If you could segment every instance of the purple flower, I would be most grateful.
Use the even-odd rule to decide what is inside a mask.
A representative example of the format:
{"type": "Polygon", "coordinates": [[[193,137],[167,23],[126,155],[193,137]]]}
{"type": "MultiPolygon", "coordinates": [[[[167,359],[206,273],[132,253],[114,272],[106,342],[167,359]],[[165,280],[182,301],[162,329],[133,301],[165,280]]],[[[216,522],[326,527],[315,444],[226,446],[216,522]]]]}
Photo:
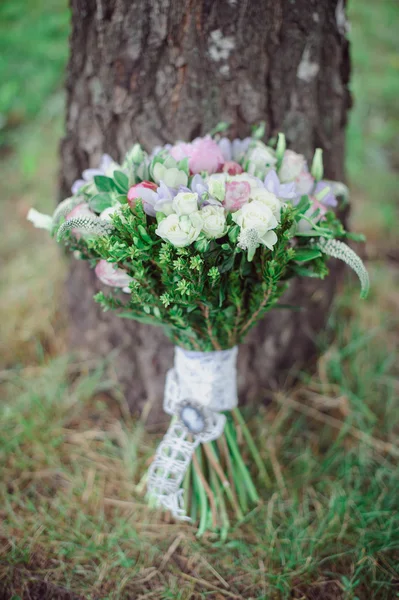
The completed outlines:
{"type": "Polygon", "coordinates": [[[113,165],[117,166],[114,160],[107,154],[103,154],[99,166],[97,169],[90,168],[83,171],[82,175],[82,179],[76,180],[73,184],[71,188],[72,194],[76,194],[79,190],[81,188],[88,183],[93,180],[95,176],[100,175],[105,175],[112,169],[113,165]]]}
{"type": "Polygon", "coordinates": [[[197,174],[192,177],[189,191],[196,193],[201,197],[203,194],[208,192],[208,186],[205,182],[201,175],[197,174]]]}
{"type": "Polygon", "coordinates": [[[190,187],[180,186],[178,192],[190,192],[197,193],[199,198],[199,202],[200,206],[213,205],[220,206],[220,202],[214,198],[209,194],[209,189],[208,185],[200,175],[196,173],[193,177],[190,184],[190,187]]]}
{"type": "Polygon", "coordinates": [[[218,142],[219,147],[226,162],[227,161],[238,161],[243,158],[252,140],[250,137],[243,139],[236,138],[232,141],[226,137],[222,137],[218,142]]]}
{"type": "Polygon", "coordinates": [[[177,190],[169,187],[162,181],[161,181],[156,191],[157,197],[154,204],[154,212],[161,212],[167,215],[171,214],[172,210],[172,205],[173,199],[177,193],[177,190]]]}
{"type": "Polygon", "coordinates": [[[268,191],[272,193],[279,198],[286,199],[292,199],[296,197],[295,182],[285,183],[281,184],[277,174],[275,170],[270,170],[267,174],[264,180],[264,186],[268,191]]]}

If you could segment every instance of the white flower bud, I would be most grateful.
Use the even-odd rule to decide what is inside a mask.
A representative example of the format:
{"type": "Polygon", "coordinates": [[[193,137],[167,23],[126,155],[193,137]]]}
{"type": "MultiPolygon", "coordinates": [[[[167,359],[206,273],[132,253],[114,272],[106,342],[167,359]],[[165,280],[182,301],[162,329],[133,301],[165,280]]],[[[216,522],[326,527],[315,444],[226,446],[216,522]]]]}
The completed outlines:
{"type": "Polygon", "coordinates": [[[285,135],[282,133],[278,133],[278,138],[276,150],[276,157],[278,161],[282,160],[284,154],[286,149],[286,142],[285,135]]]}
{"type": "Polygon", "coordinates": [[[159,183],[163,181],[167,187],[173,188],[177,188],[181,185],[183,186],[187,186],[188,180],[188,176],[184,171],[180,170],[176,167],[171,167],[169,168],[159,162],[154,165],[153,171],[153,177],[156,182],[159,183]]]}
{"type": "Polygon", "coordinates": [[[311,174],[318,183],[323,177],[323,160],[322,156],[323,154],[323,150],[319,148],[318,147],[315,151],[312,164],[311,170],[311,174]]]}
{"type": "Polygon", "coordinates": [[[208,190],[210,195],[215,198],[222,203],[225,197],[225,193],[226,175],[210,175],[208,182],[208,190]]]}

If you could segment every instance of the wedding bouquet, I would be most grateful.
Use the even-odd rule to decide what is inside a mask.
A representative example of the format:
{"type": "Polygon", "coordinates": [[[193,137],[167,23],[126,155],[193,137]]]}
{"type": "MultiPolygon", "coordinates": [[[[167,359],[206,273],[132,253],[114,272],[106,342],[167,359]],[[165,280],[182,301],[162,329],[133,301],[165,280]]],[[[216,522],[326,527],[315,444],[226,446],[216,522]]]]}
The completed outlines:
{"type": "Polygon", "coordinates": [[[362,297],[367,294],[369,280],[362,261],[343,240],[360,238],[347,232],[334,211],[339,199],[345,203],[347,190],[344,184],[323,180],[322,151],[317,148],[310,171],[303,156],[287,149],[284,134],[279,134],[277,142],[266,144],[260,140],[264,129],[260,126],[253,131],[252,137],[231,141],[221,135],[221,126],[214,133],[189,143],[182,142],[157,148],[149,155],[136,143],[120,165],[104,154],[98,169],[84,170],[82,179],[74,183],[71,196],[59,204],[52,217],[30,210],[28,217],[37,227],[45,228],[77,258],[87,260],[101,282],[111,289],[94,295],[104,310],[114,310],[120,317],[162,327],[165,334],[175,345],[175,364],[166,377],[164,410],[173,417],[170,426],[149,469],[147,480],[148,496],[152,502],[169,510],[175,517],[199,520],[199,533],[210,527],[227,531],[231,509],[239,520],[259,498],[253,480],[255,467],[263,479],[268,477],[254,442],[237,407],[236,360],[238,346],[258,320],[277,304],[293,277],[326,277],[329,256],[345,261],[360,277],[362,297]],[[253,467],[244,463],[241,449],[244,442],[253,467]]]}

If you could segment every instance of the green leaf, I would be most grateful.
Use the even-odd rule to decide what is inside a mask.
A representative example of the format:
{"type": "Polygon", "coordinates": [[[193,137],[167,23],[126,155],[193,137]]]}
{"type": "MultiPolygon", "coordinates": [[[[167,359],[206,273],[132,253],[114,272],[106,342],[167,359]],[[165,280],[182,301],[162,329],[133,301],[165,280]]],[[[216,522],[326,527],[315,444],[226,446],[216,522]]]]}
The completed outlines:
{"type": "Polygon", "coordinates": [[[189,174],[189,168],[188,159],[187,157],[178,162],[178,169],[184,171],[188,176],[189,174]]]}
{"type": "Polygon", "coordinates": [[[112,205],[112,200],[110,194],[102,192],[90,198],[89,203],[90,208],[96,213],[100,213],[104,210],[112,205]]]}
{"type": "Polygon", "coordinates": [[[223,312],[224,318],[229,319],[235,318],[234,317],[236,313],[236,308],[233,306],[228,306],[227,308],[223,310],[223,312]]]}
{"type": "Polygon", "coordinates": [[[299,221],[304,213],[309,209],[310,205],[310,200],[308,196],[307,195],[303,195],[298,203],[295,208],[295,221],[299,221]]]}
{"type": "Polygon", "coordinates": [[[228,236],[230,241],[234,244],[236,243],[240,232],[240,229],[238,225],[235,225],[231,226],[228,232],[228,236]]]}
{"type": "Polygon", "coordinates": [[[296,250],[294,258],[295,261],[300,262],[307,262],[319,257],[322,256],[322,252],[315,248],[301,248],[297,250],[296,250]]]}
{"type": "Polygon", "coordinates": [[[235,255],[233,252],[218,268],[220,273],[224,273],[232,269],[234,265],[235,255]]]}
{"type": "MultiPolygon", "coordinates": [[[[295,233],[295,237],[307,237],[314,238],[320,235],[319,231],[317,231],[313,229],[314,230],[304,232],[300,232],[296,231],[295,233]]],[[[330,235],[327,237],[331,237],[331,233],[330,235]]]]}
{"type": "Polygon", "coordinates": [[[266,125],[265,121],[261,121],[258,125],[253,126],[252,130],[252,134],[251,137],[258,140],[262,138],[264,136],[265,132],[266,125]]]}
{"type": "Polygon", "coordinates": [[[199,307],[196,305],[191,305],[186,307],[186,312],[189,313],[190,313],[197,309],[199,307]]]}
{"type": "Polygon", "coordinates": [[[292,265],[292,270],[298,275],[305,277],[318,278],[323,279],[325,275],[316,272],[310,269],[296,265],[292,265]]]}
{"type": "Polygon", "coordinates": [[[148,243],[153,244],[153,241],[148,232],[142,225],[138,225],[138,231],[142,239],[148,243]]]}
{"type": "Polygon", "coordinates": [[[114,199],[121,204],[127,205],[127,198],[126,194],[114,194],[114,199]]]}
{"type": "Polygon", "coordinates": [[[148,324],[152,325],[157,324],[154,318],[155,317],[144,315],[140,315],[128,312],[118,312],[118,316],[124,318],[135,320],[141,323],[148,324]]]}
{"type": "Polygon", "coordinates": [[[208,250],[210,245],[210,241],[206,239],[204,235],[201,234],[198,239],[194,242],[194,246],[197,251],[202,253],[207,251],[208,250]]]}
{"type": "Polygon", "coordinates": [[[274,309],[278,309],[291,310],[298,312],[303,311],[303,307],[299,305],[281,304],[276,304],[274,307],[274,309]]]}
{"type": "Polygon", "coordinates": [[[129,180],[126,174],[120,171],[115,171],[113,174],[114,184],[119,192],[127,194],[127,193],[129,189],[129,180]]]}
{"type": "Polygon", "coordinates": [[[225,131],[230,127],[230,123],[221,121],[223,122],[219,122],[209,133],[210,136],[212,137],[217,134],[225,131]]]}
{"type": "Polygon", "coordinates": [[[366,238],[364,234],[352,232],[346,232],[345,235],[346,238],[358,242],[365,242],[366,240],[366,238]]]}
{"type": "Polygon", "coordinates": [[[113,180],[110,178],[102,175],[98,175],[94,177],[94,181],[96,186],[99,191],[109,192],[113,190],[113,180]]]}

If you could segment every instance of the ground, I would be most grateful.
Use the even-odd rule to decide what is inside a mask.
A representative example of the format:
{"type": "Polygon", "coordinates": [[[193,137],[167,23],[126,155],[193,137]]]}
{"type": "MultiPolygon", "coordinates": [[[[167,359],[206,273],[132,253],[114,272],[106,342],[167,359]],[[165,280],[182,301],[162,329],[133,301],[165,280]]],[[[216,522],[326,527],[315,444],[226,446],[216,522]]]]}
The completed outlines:
{"type": "Polygon", "coordinates": [[[398,237],[395,222],[398,200],[397,172],[399,163],[397,99],[399,91],[399,65],[397,36],[398,4],[393,1],[352,0],[349,11],[354,68],[352,85],[355,101],[348,130],[347,167],[352,195],[352,228],[367,233],[365,253],[373,287],[368,301],[359,302],[356,282],[349,278],[332,311],[328,330],[320,336],[321,357],[311,372],[302,374],[301,382],[293,391],[276,393],[267,406],[248,409],[245,414],[272,481],[259,487],[263,501],[222,541],[211,533],[198,540],[190,524],[176,525],[150,510],[144,501],[142,476],[160,436],[147,434],[129,414],[122,395],[115,390],[115,382],[104,377],[104,365],[77,364],[65,349],[66,316],[63,309],[62,286],[67,266],[53,242],[24,222],[28,206],[50,211],[57,193],[57,150],[63,119],[62,69],[67,55],[68,13],[65,0],[5,1],[0,8],[0,134],[2,170],[0,185],[2,211],[0,309],[2,328],[0,371],[0,469],[0,598],[68,599],[76,598],[182,600],[206,598],[344,600],[392,599],[399,596],[398,429],[396,424],[398,387],[395,352],[398,335],[398,237]]]}

